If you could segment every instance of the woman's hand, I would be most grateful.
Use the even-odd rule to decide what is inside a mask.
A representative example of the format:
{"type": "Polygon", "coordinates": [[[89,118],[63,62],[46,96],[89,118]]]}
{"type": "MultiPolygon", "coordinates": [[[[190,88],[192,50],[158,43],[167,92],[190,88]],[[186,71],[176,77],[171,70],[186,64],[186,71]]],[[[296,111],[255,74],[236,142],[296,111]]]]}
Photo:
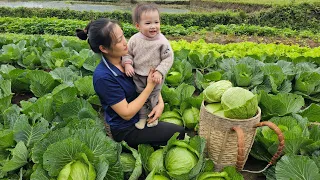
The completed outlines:
{"type": "Polygon", "coordinates": [[[159,118],[161,115],[164,109],[164,104],[163,102],[159,102],[152,110],[149,114],[148,117],[149,117],[148,122],[149,123],[151,123],[158,119],[159,119],[159,118]]]}
{"type": "Polygon", "coordinates": [[[157,83],[153,81],[153,74],[155,71],[155,69],[153,68],[151,68],[148,75],[147,81],[147,85],[149,85],[149,84],[153,86],[153,88],[156,84],[157,83]]]}

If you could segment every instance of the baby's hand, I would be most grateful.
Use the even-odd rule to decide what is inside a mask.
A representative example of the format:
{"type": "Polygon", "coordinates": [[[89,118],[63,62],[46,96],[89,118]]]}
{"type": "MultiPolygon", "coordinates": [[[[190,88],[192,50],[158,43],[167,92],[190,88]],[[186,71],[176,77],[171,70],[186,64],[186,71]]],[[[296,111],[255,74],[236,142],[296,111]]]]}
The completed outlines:
{"type": "Polygon", "coordinates": [[[133,66],[130,64],[125,64],[125,74],[129,77],[131,77],[135,74],[133,66]]]}
{"type": "Polygon", "coordinates": [[[159,71],[155,71],[152,75],[152,80],[158,84],[160,84],[162,81],[162,75],[159,71]]]}

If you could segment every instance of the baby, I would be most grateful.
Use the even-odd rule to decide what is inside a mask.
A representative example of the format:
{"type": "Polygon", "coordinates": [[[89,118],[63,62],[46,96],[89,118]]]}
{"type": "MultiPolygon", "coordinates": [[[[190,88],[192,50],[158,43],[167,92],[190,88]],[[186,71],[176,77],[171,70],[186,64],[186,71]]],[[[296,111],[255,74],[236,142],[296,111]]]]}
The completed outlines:
{"type": "MultiPolygon", "coordinates": [[[[122,65],[124,66],[126,75],[132,77],[135,84],[137,92],[141,93],[146,86],[147,82],[147,79],[150,68],[155,68],[155,71],[152,76],[153,81],[157,83],[157,85],[154,89],[143,108],[139,112],[139,121],[134,125],[139,129],[143,129],[148,118],[148,114],[153,107],[157,105],[159,96],[164,80],[164,78],[171,67],[173,63],[173,52],[169,42],[160,31],[160,12],[154,4],[138,4],[135,8],[133,14],[133,22],[139,31],[130,38],[128,42],[128,54],[122,58],[122,65]]],[[[148,127],[152,127],[158,125],[158,119],[152,123],[147,124],[148,127]]]]}

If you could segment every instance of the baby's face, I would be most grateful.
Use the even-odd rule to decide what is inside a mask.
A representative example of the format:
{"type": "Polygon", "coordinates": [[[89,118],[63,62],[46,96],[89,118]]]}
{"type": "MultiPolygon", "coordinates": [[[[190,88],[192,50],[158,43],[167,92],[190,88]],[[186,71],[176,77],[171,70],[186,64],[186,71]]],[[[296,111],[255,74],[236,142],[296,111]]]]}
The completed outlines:
{"type": "Polygon", "coordinates": [[[136,24],[137,29],[143,34],[148,37],[151,38],[155,37],[156,35],[160,33],[160,17],[158,11],[146,11],[148,12],[143,12],[141,15],[140,22],[136,24]]]}

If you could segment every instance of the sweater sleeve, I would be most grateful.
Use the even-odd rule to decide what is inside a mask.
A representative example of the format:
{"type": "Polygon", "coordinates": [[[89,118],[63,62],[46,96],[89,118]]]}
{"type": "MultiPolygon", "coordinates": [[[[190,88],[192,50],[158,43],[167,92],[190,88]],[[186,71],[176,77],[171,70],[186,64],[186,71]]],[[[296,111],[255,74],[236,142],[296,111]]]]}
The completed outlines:
{"type": "Polygon", "coordinates": [[[124,65],[128,63],[132,65],[133,65],[133,56],[134,58],[133,51],[133,47],[135,43],[134,44],[134,39],[132,38],[130,38],[128,42],[128,54],[122,57],[122,65],[124,68],[124,65]]]}
{"type": "Polygon", "coordinates": [[[161,52],[160,57],[161,55],[161,61],[159,65],[157,66],[156,70],[160,72],[163,76],[164,77],[165,77],[171,67],[173,63],[174,57],[173,51],[168,40],[166,40],[166,44],[165,42],[161,47],[161,52]]]}

